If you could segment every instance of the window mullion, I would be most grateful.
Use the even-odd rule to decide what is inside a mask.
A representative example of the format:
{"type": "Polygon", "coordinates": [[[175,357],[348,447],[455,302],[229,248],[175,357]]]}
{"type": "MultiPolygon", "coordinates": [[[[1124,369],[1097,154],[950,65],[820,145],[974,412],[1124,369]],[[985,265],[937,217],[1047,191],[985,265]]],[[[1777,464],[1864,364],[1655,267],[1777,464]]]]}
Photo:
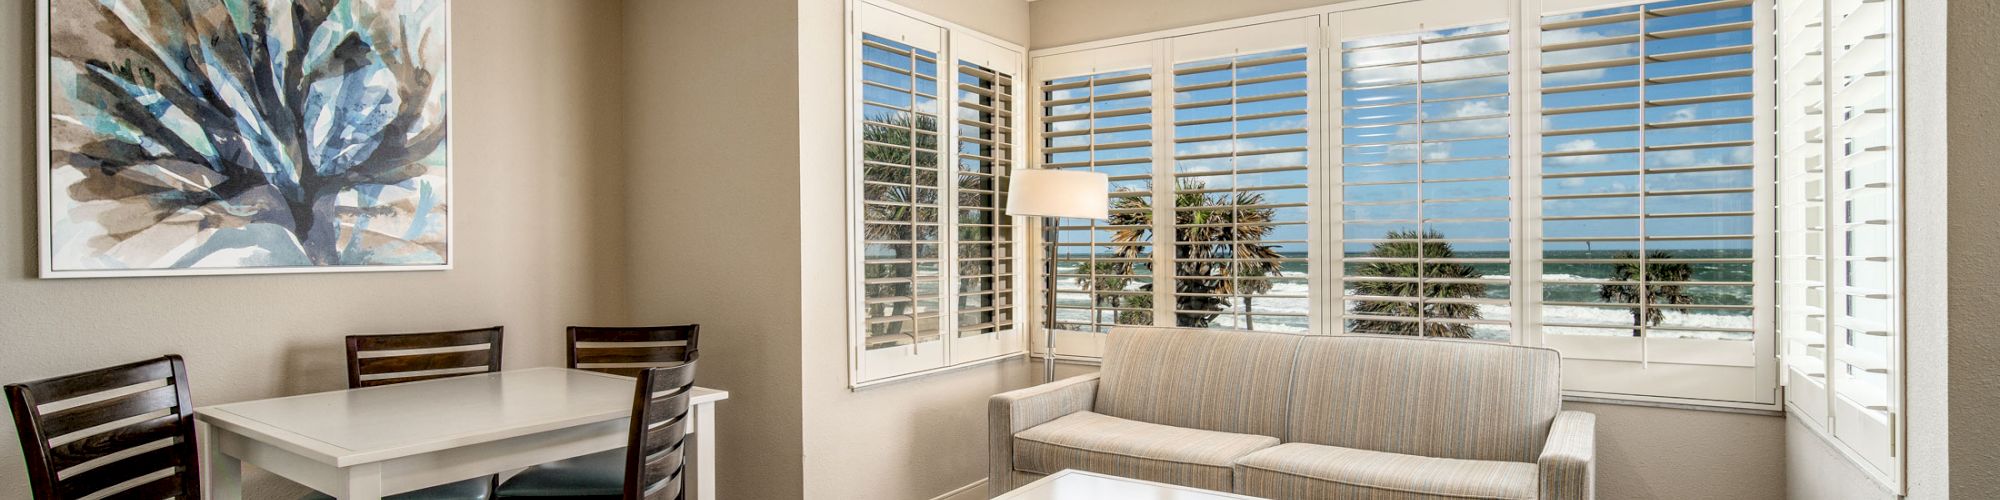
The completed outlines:
{"type": "Polygon", "coordinates": [[[1152,324],[1160,326],[1178,326],[1177,302],[1175,295],[1180,279],[1175,259],[1179,252],[1179,234],[1175,227],[1176,220],[1177,188],[1175,173],[1174,146],[1178,138],[1173,124],[1177,110],[1173,88],[1177,79],[1171,62],[1172,40],[1161,40],[1153,44],[1152,59],[1152,104],[1153,108],[1152,179],[1150,191],[1152,212],[1151,221],[1154,247],[1151,262],[1153,283],[1152,298],[1152,324]]]}

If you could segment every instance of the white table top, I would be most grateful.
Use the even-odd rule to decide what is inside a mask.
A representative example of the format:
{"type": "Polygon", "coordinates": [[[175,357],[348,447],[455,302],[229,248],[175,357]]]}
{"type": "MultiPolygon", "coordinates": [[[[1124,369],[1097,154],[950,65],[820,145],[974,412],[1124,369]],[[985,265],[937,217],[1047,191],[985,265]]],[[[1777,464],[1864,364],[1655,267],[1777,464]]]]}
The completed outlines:
{"type": "Polygon", "coordinates": [[[1251,497],[1175,485],[1112,476],[1090,472],[1067,469],[1028,484],[995,498],[1015,500],[1080,500],[1103,499],[1138,500],[1256,500],[1251,497]]]}
{"type": "MultiPolygon", "coordinates": [[[[633,405],[633,378],[587,371],[544,367],[208,406],[196,409],[198,417],[219,427],[258,439],[317,461],[343,467],[627,417],[633,405]]],[[[727,392],[696,387],[689,404],[711,403],[728,397],[727,392]]]]}

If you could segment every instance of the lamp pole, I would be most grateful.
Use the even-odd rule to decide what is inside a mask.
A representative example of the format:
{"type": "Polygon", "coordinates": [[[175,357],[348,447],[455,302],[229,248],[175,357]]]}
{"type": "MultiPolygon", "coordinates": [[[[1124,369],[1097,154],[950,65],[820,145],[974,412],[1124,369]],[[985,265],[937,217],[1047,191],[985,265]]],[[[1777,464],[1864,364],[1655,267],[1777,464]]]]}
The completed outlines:
{"type": "Polygon", "coordinates": [[[1056,217],[1043,217],[1044,240],[1047,245],[1045,264],[1045,283],[1044,296],[1047,321],[1044,329],[1045,345],[1044,359],[1045,369],[1045,382],[1053,382],[1055,375],[1055,345],[1054,336],[1056,332],[1057,321],[1056,300],[1057,268],[1056,264],[1059,234],[1056,217]]]}

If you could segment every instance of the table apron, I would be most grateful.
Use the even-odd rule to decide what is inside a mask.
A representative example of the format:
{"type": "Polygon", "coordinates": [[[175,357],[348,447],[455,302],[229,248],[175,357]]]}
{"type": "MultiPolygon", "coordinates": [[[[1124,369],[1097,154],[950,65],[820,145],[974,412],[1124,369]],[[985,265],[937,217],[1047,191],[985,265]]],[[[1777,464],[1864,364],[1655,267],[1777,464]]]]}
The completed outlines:
{"type": "MultiPolygon", "coordinates": [[[[388,460],[380,463],[381,494],[385,496],[623,447],[629,438],[629,418],[611,420],[388,460]]],[[[216,436],[224,453],[313,489],[340,497],[347,487],[350,468],[342,468],[309,459],[242,435],[217,429],[216,436]]]]}
{"type": "Polygon", "coordinates": [[[624,447],[629,439],[629,418],[618,419],[561,429],[394,459],[382,462],[382,483],[385,496],[532,466],[624,447]]]}

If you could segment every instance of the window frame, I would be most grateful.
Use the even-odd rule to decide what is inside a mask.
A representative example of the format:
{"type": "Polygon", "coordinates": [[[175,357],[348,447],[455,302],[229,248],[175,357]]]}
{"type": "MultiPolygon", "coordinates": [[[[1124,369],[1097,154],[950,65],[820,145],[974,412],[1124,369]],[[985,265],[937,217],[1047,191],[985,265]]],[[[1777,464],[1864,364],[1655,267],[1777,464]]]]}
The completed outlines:
{"type": "MultiPolygon", "coordinates": [[[[1355,52],[1401,46],[1413,47],[1413,58],[1408,64],[1420,67],[1439,63],[1425,61],[1423,47],[1437,42],[1422,40],[1423,35],[1441,31],[1502,23],[1505,29],[1445,41],[1461,41],[1499,35],[1508,38],[1506,51],[1475,55],[1471,59],[1506,57],[1507,63],[1505,74],[1441,80],[1449,84],[1499,77],[1507,81],[1506,133],[1506,176],[1508,213],[1505,217],[1509,254],[1505,259],[1511,274],[1506,284],[1508,319],[1457,323],[1462,324],[1506,324],[1508,345],[1534,345],[1524,340],[1528,316],[1523,298],[1527,288],[1522,277],[1526,264],[1522,229],[1527,225],[1521,201],[1524,193],[1527,138],[1524,69],[1528,67],[1525,57],[1519,2],[1504,2],[1496,15],[1480,12],[1494,3],[1467,2],[1481,7],[1452,12],[1452,21],[1433,26],[1427,23],[1356,35],[1342,33],[1342,22],[1355,21],[1347,16],[1366,16],[1370,14],[1397,14],[1388,9],[1430,10],[1420,1],[1330,12],[1324,19],[1326,63],[1323,88],[1329,95],[1323,117],[1327,147],[1321,169],[1338,169],[1325,175],[1330,202],[1326,209],[1331,251],[1324,256],[1330,260],[1328,285],[1341,287],[1330,291],[1324,306],[1329,334],[1366,334],[1348,330],[1346,307],[1351,300],[1344,293],[1348,281],[1345,225],[1350,222],[1343,211],[1349,206],[1358,206],[1346,199],[1345,130],[1346,70],[1347,41],[1402,36],[1418,37],[1408,42],[1356,47],[1355,52]]],[[[1420,207],[1415,229],[1422,233],[1430,221],[1421,215],[1422,206],[1432,201],[1422,191],[1434,181],[1420,177],[1404,183],[1416,187],[1419,196],[1412,202],[1420,207]]],[[[1420,89],[1415,99],[1404,104],[1418,110],[1410,125],[1422,130],[1424,123],[1445,123],[1451,120],[1428,120],[1422,117],[1424,106],[1451,100],[1425,101],[1420,89]]],[[[1417,142],[1418,158],[1404,165],[1420,166],[1435,163],[1422,156],[1423,143],[1454,143],[1458,140],[1424,141],[1420,131],[1417,142]]],[[[1418,76],[1405,85],[1421,88],[1441,81],[1424,81],[1418,68],[1418,76]]],[[[1424,297],[1422,292],[1412,303],[1422,305],[1453,302],[1424,297]]],[[[1426,237],[1413,240],[1421,249],[1434,242],[1449,245],[1426,237]]],[[[1420,315],[1415,323],[1426,329],[1434,323],[1420,315]]],[[[1417,266],[1428,267],[1438,261],[1417,257],[1417,266]]],[[[1395,65],[1362,65],[1352,69],[1384,68],[1395,65]]],[[[1361,89],[1386,87],[1360,84],[1361,89]]],[[[1447,58],[1446,62],[1470,60],[1463,58],[1447,58]]]]}
{"type": "MultiPolygon", "coordinates": [[[[1908,415],[1906,351],[1908,338],[1908,247],[1907,190],[1908,166],[1904,120],[1905,85],[1903,15],[1905,2],[1898,0],[1853,3],[1879,3],[1885,46],[1882,55],[1882,135],[1887,151],[1881,155],[1889,203],[1886,233],[1895,240],[1886,246],[1890,287],[1879,292],[1887,294],[1888,318],[1876,327],[1883,328],[1889,359],[1881,360],[1886,366],[1884,422],[1844,425],[1842,418],[1867,419],[1869,409],[1841,395],[1836,370],[1843,365],[1839,352],[1846,347],[1839,333],[1854,323],[1842,323],[1846,307],[1836,307],[1846,273],[1836,264],[1851,257],[1839,239],[1843,200],[1853,200],[1851,193],[1843,194],[1835,175],[1850,162],[1835,155],[1843,124],[1836,117],[1842,91],[1836,89],[1838,58],[1832,47],[1843,28],[1832,16],[1838,0],[1794,0],[1798,4],[1818,4],[1820,38],[1819,57],[1818,115],[1806,115],[1805,121],[1817,121],[1820,132],[1820,200],[1818,225],[1823,243],[1816,254],[1823,269],[1817,293],[1804,284],[1802,296],[1820,296],[1820,332],[1806,331],[1794,336],[1800,343],[1818,339],[1819,356],[1803,355],[1808,362],[1820,364],[1817,380],[1787,359],[1780,369],[1787,387],[1784,405],[1807,429],[1876,482],[1901,495],[1906,491],[1908,474],[1908,415]]],[[[1793,335],[1780,330],[1781,338],[1793,335]]]]}
{"type": "MultiPolygon", "coordinates": [[[[1336,99],[1326,97],[1338,88],[1340,32],[1332,23],[1341,13],[1407,3],[1399,0],[1361,0],[1030,51],[1031,115],[1028,159],[1037,168],[1042,162],[1041,84],[1045,81],[1097,73],[1053,70],[1045,63],[1052,58],[1090,58],[1095,51],[1149,50],[1156,98],[1172,94],[1172,59],[1164,48],[1177,38],[1302,17],[1318,17],[1323,30],[1311,50],[1320,63],[1313,86],[1320,103],[1314,107],[1313,135],[1320,150],[1315,155],[1315,239],[1312,332],[1343,335],[1340,292],[1324,290],[1337,283],[1341,252],[1338,184],[1325,168],[1338,168],[1336,115],[1341,109],[1336,99]]],[[[1512,142],[1510,158],[1513,283],[1512,345],[1548,345],[1540,331],[1539,258],[1541,220],[1539,150],[1541,132],[1540,37],[1543,15],[1572,10],[1591,10],[1652,2],[1641,0],[1518,0],[1507,2],[1509,20],[1512,142]]],[[[1774,207],[1765,206],[1775,195],[1769,181],[1774,167],[1767,154],[1758,156],[1754,173],[1753,247],[1755,331],[1744,372],[1711,378],[1735,388],[1734,399],[1658,395],[1647,390],[1616,391],[1564,389],[1565,396],[1590,400],[1764,411],[1782,411],[1771,284],[1774,207]]],[[[1755,18],[1752,52],[1757,78],[1775,79],[1769,58],[1776,42],[1761,36],[1771,24],[1771,0],[1751,0],[1755,18]]],[[[1090,364],[1099,360],[1103,334],[1058,331],[1055,359],[1090,364]]],[[[1755,152],[1770,154],[1774,117],[1764,105],[1757,108],[1753,128],[1755,152]]],[[[1646,362],[1638,361],[1635,369],[1625,370],[1623,384],[1642,388],[1671,386],[1670,375],[1647,377],[1646,362]]],[[[1172,159],[1172,135],[1156,136],[1155,170],[1172,159]],[[1169,145],[1162,153],[1159,144],[1169,145]]],[[[1031,351],[1041,356],[1043,322],[1039,317],[1031,323],[1031,351]]],[[[1154,130],[1162,135],[1172,125],[1170,113],[1156,113],[1154,130]]],[[[1760,87],[1753,103],[1769,104],[1774,97],[1760,87]]],[[[1041,268],[1041,252],[1029,252],[1032,270],[1041,268]]],[[[1030,301],[1039,302],[1042,279],[1027,284],[1036,291],[1030,301]]],[[[1042,304],[1035,303],[1029,309],[1043,315],[1042,304]]],[[[1158,314],[1154,324],[1173,324],[1158,314]]],[[[1654,374],[1667,363],[1651,363],[1654,374]]],[[[1172,106],[1155,101],[1154,110],[1172,106]]]]}
{"type": "MultiPolygon", "coordinates": [[[[1013,230],[1012,253],[1011,264],[1016,282],[1010,293],[1015,325],[1012,329],[989,333],[979,346],[958,347],[958,302],[961,297],[958,246],[960,136],[958,128],[960,68],[962,60],[1001,71],[1013,70],[1012,121],[1013,135],[1008,146],[1015,168],[1024,168],[1026,111],[1027,71],[1027,48],[892,2],[872,0],[848,0],[844,14],[843,67],[843,206],[846,237],[844,295],[849,372],[848,387],[853,390],[977,366],[1027,355],[1026,321],[1031,305],[1026,301],[1033,278],[1021,256],[1030,249],[1024,218],[1008,216],[1013,230]],[[870,373],[864,272],[866,239],[863,234],[862,110],[861,72],[863,35],[872,32],[865,19],[870,14],[901,16],[936,28],[940,36],[936,52],[938,93],[937,168],[940,179],[939,201],[939,342],[941,362],[933,366],[882,373],[870,373]]],[[[1005,202],[995,195],[996,214],[1005,202]]]]}
{"type": "MultiPolygon", "coordinates": [[[[1566,371],[1573,377],[1610,381],[1601,389],[1565,388],[1565,395],[1588,398],[1773,411],[1782,410],[1775,310],[1775,173],[1773,85],[1761,85],[1757,82],[1775,82],[1774,53],[1776,41],[1766,35],[1774,24],[1771,0],[1743,0],[1753,15],[1751,51],[1753,95],[1752,146],[1752,249],[1753,335],[1749,346],[1713,346],[1717,348],[1750,347],[1748,364],[1694,363],[1650,363],[1654,339],[1638,338],[1639,362],[1565,357],[1566,371]],[[1730,367],[1753,369],[1748,398],[1732,399],[1695,394],[1714,389],[1651,388],[1666,385],[1647,380],[1699,380],[1694,384],[1675,384],[1713,387],[1731,383],[1730,367]],[[1634,386],[1660,391],[1674,390],[1683,394],[1637,393],[1621,389],[1634,386]],[[1663,368],[1675,369],[1677,373],[1650,375],[1645,373],[1663,368]]],[[[1541,253],[1544,245],[1542,203],[1543,169],[1528,167],[1543,162],[1542,88],[1542,18],[1547,16],[1657,3],[1663,0],[1524,0],[1519,19],[1534,23],[1521,29],[1524,67],[1537,69],[1524,72],[1523,191],[1522,213],[1526,219],[1522,241],[1526,261],[1523,297],[1541,297],[1543,292],[1541,253]]],[[[1542,325],[1544,309],[1537,300],[1524,302],[1523,315],[1535,345],[1559,349],[1613,350],[1630,343],[1626,337],[1589,337],[1545,335],[1542,325]]],[[[1658,339],[1671,348],[1661,353],[1676,358],[1710,360],[1717,357],[1716,349],[1697,339],[1658,339]]],[[[1639,109],[1642,123],[1649,104],[1641,101],[1639,109]]]]}

